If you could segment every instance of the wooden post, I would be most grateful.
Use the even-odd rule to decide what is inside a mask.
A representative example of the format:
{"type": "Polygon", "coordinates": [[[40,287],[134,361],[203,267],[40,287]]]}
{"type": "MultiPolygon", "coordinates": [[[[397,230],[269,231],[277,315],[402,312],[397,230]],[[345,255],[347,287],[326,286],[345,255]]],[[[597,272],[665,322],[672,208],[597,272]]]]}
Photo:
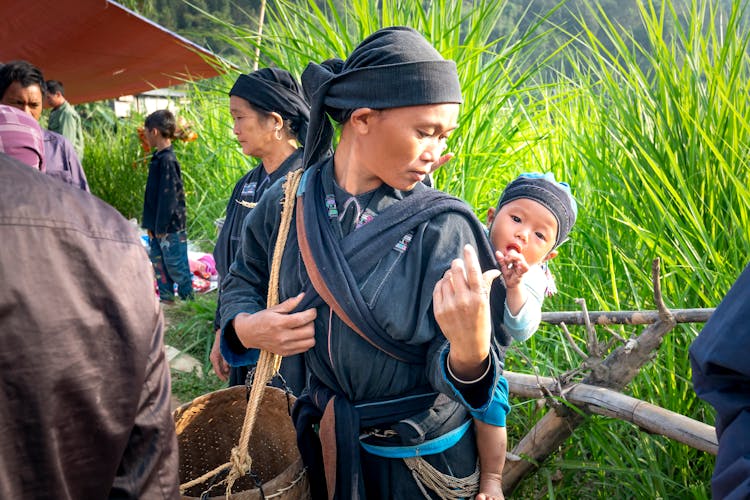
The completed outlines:
{"type": "Polygon", "coordinates": [[[257,70],[259,66],[260,52],[260,47],[262,39],[262,34],[264,22],[265,9],[266,5],[266,0],[261,0],[259,15],[258,38],[255,54],[254,70],[257,70]]]}

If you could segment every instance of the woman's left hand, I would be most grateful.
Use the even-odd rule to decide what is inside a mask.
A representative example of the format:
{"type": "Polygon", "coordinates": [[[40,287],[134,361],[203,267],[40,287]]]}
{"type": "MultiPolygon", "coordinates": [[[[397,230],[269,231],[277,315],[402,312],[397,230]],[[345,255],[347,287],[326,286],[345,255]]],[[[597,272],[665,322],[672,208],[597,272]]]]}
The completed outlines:
{"type": "Polygon", "coordinates": [[[449,358],[451,369],[456,376],[463,379],[473,379],[483,374],[490,349],[491,327],[489,296],[491,282],[501,273],[495,268],[482,274],[476,252],[471,245],[465,245],[463,252],[463,259],[455,259],[441,280],[437,283],[433,292],[433,308],[436,319],[443,333],[451,344],[449,358]]]}

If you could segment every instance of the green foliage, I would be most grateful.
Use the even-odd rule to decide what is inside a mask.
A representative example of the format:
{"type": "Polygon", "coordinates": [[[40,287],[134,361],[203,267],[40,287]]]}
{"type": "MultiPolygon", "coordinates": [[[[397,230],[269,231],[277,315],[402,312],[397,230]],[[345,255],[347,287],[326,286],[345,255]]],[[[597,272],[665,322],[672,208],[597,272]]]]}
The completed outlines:
{"type": "Polygon", "coordinates": [[[209,16],[215,16],[221,19],[240,19],[248,16],[248,12],[256,16],[259,10],[260,1],[248,2],[237,2],[229,0],[123,0],[119,2],[126,7],[176,32],[190,40],[202,46],[223,57],[233,60],[237,58],[238,53],[231,45],[222,42],[222,31],[211,20],[209,16]],[[246,4],[253,4],[250,8],[246,4]]]}
{"type": "MultiPolygon", "coordinates": [[[[590,310],[652,309],[651,260],[661,258],[663,294],[668,307],[712,307],[718,303],[747,262],[750,251],[750,184],[747,153],[750,142],[750,66],[745,1],[639,0],[614,15],[618,2],[543,2],[438,0],[431,2],[385,0],[381,2],[349,1],[278,0],[269,5],[260,45],[261,65],[278,65],[298,76],[308,62],[344,56],[365,36],[383,25],[406,24],[421,30],[445,56],[457,61],[464,95],[459,128],[448,143],[457,156],[435,175],[439,187],[468,200],[480,216],[494,203],[507,182],[523,171],[551,171],[571,184],[579,205],[579,221],[552,265],[561,292],[546,302],[545,310],[576,310],[575,298],[584,297],[590,310]]],[[[521,487],[516,497],[708,498],[713,458],[660,437],[644,435],[628,424],[591,416],[580,430],[521,487]]],[[[214,236],[213,219],[221,216],[233,183],[253,164],[240,154],[231,134],[226,93],[238,73],[231,71],[227,75],[194,85],[186,115],[193,121],[200,138],[177,151],[185,173],[191,237],[210,243],[214,236]]],[[[687,349],[701,325],[685,325],[667,335],[654,362],[644,368],[628,389],[632,395],[709,423],[714,412],[692,392],[687,349]]],[[[544,325],[533,338],[508,352],[507,368],[555,376],[582,363],[560,330],[544,325]]],[[[130,166],[140,153],[131,128],[127,140],[103,131],[96,175],[85,165],[95,194],[135,179],[130,166]]],[[[258,44],[256,21],[249,12],[245,18],[218,19],[222,40],[235,48],[245,71],[252,69],[258,44]]],[[[511,447],[541,416],[532,403],[516,400],[508,423],[511,447]]],[[[641,332],[639,327],[617,327],[617,333],[626,338],[641,332]]],[[[585,331],[574,328],[570,331],[579,346],[585,346],[585,331]]],[[[129,197],[142,197],[143,183],[129,197]]],[[[194,340],[206,353],[206,340],[194,340]]]]}
{"type": "MultiPolygon", "coordinates": [[[[226,107],[228,102],[226,95],[229,77],[219,77],[198,83],[190,89],[189,98],[191,105],[184,108],[177,116],[187,119],[199,137],[195,142],[172,141],[175,153],[181,165],[188,215],[187,233],[196,250],[209,251],[213,249],[217,232],[214,220],[223,216],[228,198],[236,181],[252,166],[252,160],[242,155],[232,133],[231,118],[226,107]]],[[[137,114],[125,119],[116,118],[113,112],[103,105],[89,106],[83,110],[86,115],[86,150],[83,165],[93,193],[105,200],[119,210],[125,217],[140,220],[143,208],[143,199],[151,153],[143,150],[136,130],[143,125],[144,117],[137,114]]]]}
{"type": "Polygon", "coordinates": [[[148,171],[148,159],[141,147],[136,131],[137,127],[142,124],[142,120],[137,117],[120,121],[108,107],[101,105],[87,105],[82,111],[84,118],[85,148],[83,166],[92,192],[115,207],[127,218],[135,218],[140,220],[143,208],[143,197],[148,171]]]}

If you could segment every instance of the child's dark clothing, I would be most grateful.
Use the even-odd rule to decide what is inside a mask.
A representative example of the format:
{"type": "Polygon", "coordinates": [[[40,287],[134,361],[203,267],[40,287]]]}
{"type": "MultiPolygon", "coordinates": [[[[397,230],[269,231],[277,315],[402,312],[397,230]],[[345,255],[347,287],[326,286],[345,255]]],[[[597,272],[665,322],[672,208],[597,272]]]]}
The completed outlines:
{"type": "Polygon", "coordinates": [[[186,230],[186,214],[185,197],[180,167],[171,145],[163,150],[154,152],[149,167],[149,172],[145,194],[142,227],[158,235],[169,233],[175,233],[186,230]]]}
{"type": "Polygon", "coordinates": [[[161,301],[174,301],[174,284],[178,284],[178,295],[184,299],[193,297],[192,281],[187,254],[186,213],[185,196],[180,167],[172,147],[170,146],[162,150],[154,152],[149,167],[149,173],[145,191],[142,227],[150,231],[150,243],[149,256],[154,267],[161,301]]]}

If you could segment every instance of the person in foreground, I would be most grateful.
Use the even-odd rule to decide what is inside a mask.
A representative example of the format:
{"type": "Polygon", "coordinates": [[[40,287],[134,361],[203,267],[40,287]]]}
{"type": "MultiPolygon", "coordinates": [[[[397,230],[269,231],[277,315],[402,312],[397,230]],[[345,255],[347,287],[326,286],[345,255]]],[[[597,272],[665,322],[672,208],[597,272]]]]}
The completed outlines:
{"type": "MultiPolygon", "coordinates": [[[[220,280],[226,275],[240,245],[243,223],[246,217],[270,186],[289,172],[302,167],[302,151],[309,120],[309,105],[299,84],[289,72],[276,68],[263,68],[248,74],[241,74],[230,91],[229,107],[234,123],[233,131],[244,154],[260,159],[259,164],[249,171],[236,183],[226,209],[226,216],[213,252],[220,280]]],[[[215,373],[223,380],[229,379],[229,386],[244,384],[248,370],[256,364],[229,367],[220,350],[220,316],[221,290],[220,288],[214,324],[216,335],[210,357],[215,373]]],[[[296,395],[304,388],[304,367],[302,357],[297,355],[294,359],[286,358],[282,367],[282,374],[287,385],[296,395]]]]}
{"type": "Polygon", "coordinates": [[[689,348],[693,384],[696,394],[716,410],[715,426],[719,444],[717,457],[711,483],[713,497],[717,499],[734,500],[750,498],[750,441],[747,436],[750,425],[750,365],[747,360],[750,343],[750,266],[747,266],[733,285],[689,348]]]}
{"type": "MultiPolygon", "coordinates": [[[[495,208],[490,208],[488,212],[489,237],[502,273],[502,279],[493,282],[490,296],[493,318],[502,317],[502,324],[495,327],[496,339],[503,348],[509,346],[512,340],[525,341],[537,330],[541,320],[541,308],[545,295],[555,293],[554,281],[548,267],[548,261],[557,256],[559,246],[565,241],[576,220],[577,205],[567,184],[557,182],[551,173],[524,173],[506,186],[495,208]]],[[[504,462],[507,439],[505,427],[493,426],[475,418],[481,472],[479,500],[503,499],[501,478],[504,462]]]]}
{"type": "Polygon", "coordinates": [[[468,294],[473,314],[439,328],[433,315],[432,292],[455,258],[472,251],[483,268],[500,275],[482,226],[465,202],[421,184],[424,178],[445,159],[446,141],[456,127],[461,96],[455,62],[446,60],[417,31],[402,26],[380,29],[360,43],[346,61],[332,60],[307,66],[301,80],[311,100],[310,126],[304,152],[305,173],[300,183],[292,225],[283,254],[279,290],[281,303],[265,309],[269,265],[279,226],[283,183],[272,185],[245,221],[241,250],[222,286],[222,349],[241,357],[257,347],[285,356],[304,352],[310,380],[306,392],[298,398],[292,413],[314,498],[367,499],[466,497],[478,493],[477,453],[471,414],[493,425],[503,425],[509,408],[498,352],[492,344],[487,287],[473,281],[468,294]],[[326,157],[334,130],[328,116],[342,124],[340,140],[333,157],[326,157]]]}
{"type": "Polygon", "coordinates": [[[147,142],[154,151],[150,164],[144,198],[144,206],[141,226],[147,230],[149,238],[149,255],[155,272],[160,299],[163,304],[174,304],[174,288],[176,283],[179,297],[185,300],[192,300],[194,296],[188,258],[186,224],[186,211],[185,196],[180,165],[175,155],[172,145],[176,127],[175,117],[170,110],[156,110],[145,118],[144,131],[147,142]]]}
{"type": "Polygon", "coordinates": [[[153,273],[135,230],[115,209],[88,193],[42,174],[38,169],[44,156],[39,125],[22,111],[0,105],[0,150],[13,154],[21,152],[17,159],[0,152],[0,235],[4,250],[0,259],[0,337],[0,450],[0,499],[178,499],[178,451],[170,406],[170,377],[163,344],[163,320],[153,290],[153,273]],[[4,117],[12,111],[32,122],[24,131],[24,121],[17,116],[4,117]]]}

